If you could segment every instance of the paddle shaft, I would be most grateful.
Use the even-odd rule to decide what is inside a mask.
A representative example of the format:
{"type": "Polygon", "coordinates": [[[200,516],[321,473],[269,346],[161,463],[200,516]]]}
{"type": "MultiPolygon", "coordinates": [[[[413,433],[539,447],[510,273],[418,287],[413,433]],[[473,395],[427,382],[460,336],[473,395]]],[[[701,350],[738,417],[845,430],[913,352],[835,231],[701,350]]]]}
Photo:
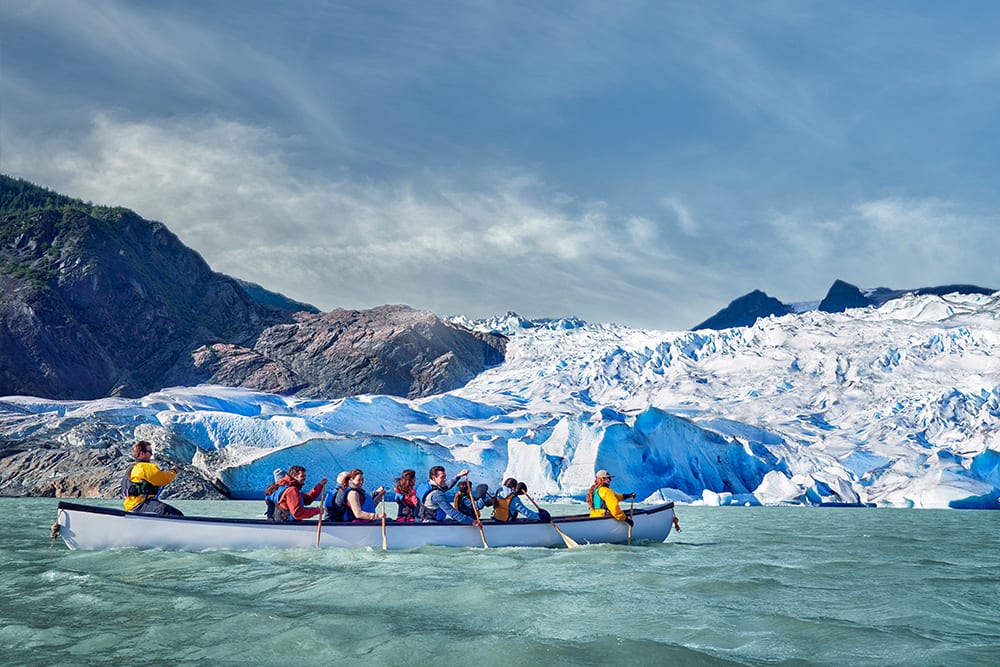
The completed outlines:
{"type": "Polygon", "coordinates": [[[471,482],[466,476],[466,481],[468,485],[468,494],[474,515],[477,521],[480,521],[480,525],[478,527],[480,533],[484,548],[488,549],[489,548],[481,522],[480,517],[476,504],[476,500],[473,495],[471,482]]]}
{"type": "Polygon", "coordinates": [[[384,501],[385,495],[383,494],[381,501],[382,514],[381,521],[382,550],[387,550],[386,526],[385,505],[384,501]]]}
{"type": "Polygon", "coordinates": [[[317,517],[317,529],[315,547],[317,549],[319,548],[320,544],[322,525],[323,506],[321,505],[320,509],[320,513],[317,517]]]}
{"type": "MultiPolygon", "coordinates": [[[[629,517],[630,521],[633,521],[634,513],[634,502],[635,496],[633,493],[630,503],[629,517]]],[[[633,525],[630,523],[628,526],[628,545],[630,546],[631,542],[633,525]]]]}
{"type": "MultiPolygon", "coordinates": [[[[549,522],[561,537],[568,548],[572,548],[581,546],[577,542],[564,533],[555,523],[551,518],[549,522]]],[[[539,512],[541,511],[540,506],[534,501],[532,497],[525,492],[524,494],[539,512]]]]}

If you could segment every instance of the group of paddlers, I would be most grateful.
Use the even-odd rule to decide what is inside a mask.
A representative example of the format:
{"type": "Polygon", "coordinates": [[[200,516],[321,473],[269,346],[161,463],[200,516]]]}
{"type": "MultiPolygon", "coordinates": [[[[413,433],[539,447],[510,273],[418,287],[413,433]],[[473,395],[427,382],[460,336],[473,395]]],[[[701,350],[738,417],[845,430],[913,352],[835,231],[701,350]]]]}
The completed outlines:
{"type": "MultiPolygon", "coordinates": [[[[364,487],[364,472],[358,468],[338,474],[335,489],[324,493],[328,479],[324,478],[309,491],[303,491],[306,479],[306,468],[296,465],[287,470],[274,470],[274,482],[264,491],[267,519],[278,522],[295,522],[321,515],[322,522],[364,522],[386,520],[385,503],[396,503],[396,522],[453,522],[481,525],[483,509],[491,507],[493,521],[508,522],[520,519],[548,522],[552,517],[532,499],[525,484],[509,476],[492,494],[486,484],[471,485],[466,469],[449,479],[443,466],[431,466],[427,480],[416,485],[416,472],[411,469],[403,470],[390,491],[380,487],[369,494],[364,487]],[[320,507],[308,507],[321,498],[320,507]],[[534,509],[524,504],[522,497],[528,500],[534,509]]],[[[148,441],[139,441],[132,448],[134,462],[123,476],[121,487],[125,511],[181,516],[180,511],[158,499],[160,489],[173,480],[178,471],[177,467],[164,471],[151,462],[152,446],[148,441]]],[[[606,470],[599,470],[586,496],[591,517],[611,517],[632,525],[632,520],[621,507],[620,500],[635,499],[636,493],[620,494],[609,488],[612,477],[606,470]]]]}
{"type": "MultiPolygon", "coordinates": [[[[298,521],[322,515],[322,521],[333,523],[379,521],[386,517],[384,503],[396,503],[396,522],[434,522],[451,521],[464,524],[480,525],[485,507],[491,507],[493,521],[507,522],[521,519],[547,522],[552,520],[549,512],[539,507],[531,497],[525,484],[509,476],[492,494],[487,484],[472,485],[468,478],[468,470],[462,470],[449,480],[443,466],[431,466],[426,481],[416,485],[416,472],[409,468],[402,472],[390,490],[380,487],[369,493],[364,488],[364,472],[358,468],[338,474],[335,490],[324,492],[328,480],[324,478],[309,491],[303,492],[307,471],[301,466],[292,466],[287,472],[282,469],[274,470],[274,482],[265,490],[266,516],[276,522],[298,521]],[[323,497],[319,507],[308,507],[311,503],[323,497]],[[534,509],[526,505],[522,498],[528,499],[534,509]]],[[[630,525],[632,521],[620,506],[620,500],[635,499],[635,493],[619,494],[610,489],[611,475],[605,470],[599,470],[587,497],[591,517],[611,516],[630,525]]]]}
{"type": "Polygon", "coordinates": [[[522,501],[522,496],[529,498],[526,485],[508,477],[495,492],[491,494],[486,484],[472,486],[468,479],[468,470],[463,470],[449,480],[443,466],[430,467],[427,480],[417,484],[415,470],[405,469],[395,481],[392,490],[380,487],[369,493],[364,487],[365,476],[361,468],[339,473],[334,490],[325,491],[327,479],[323,479],[309,491],[303,491],[307,471],[301,466],[292,466],[287,472],[281,469],[274,470],[275,482],[264,491],[268,519],[280,522],[303,520],[321,515],[323,521],[332,523],[378,521],[386,517],[385,503],[394,503],[396,507],[394,520],[398,522],[429,522],[452,521],[465,524],[478,524],[486,507],[492,508],[492,519],[499,521],[512,521],[518,519],[550,521],[550,514],[536,505],[531,509],[522,501]],[[316,507],[307,506],[321,498],[322,502],[316,507]]]}

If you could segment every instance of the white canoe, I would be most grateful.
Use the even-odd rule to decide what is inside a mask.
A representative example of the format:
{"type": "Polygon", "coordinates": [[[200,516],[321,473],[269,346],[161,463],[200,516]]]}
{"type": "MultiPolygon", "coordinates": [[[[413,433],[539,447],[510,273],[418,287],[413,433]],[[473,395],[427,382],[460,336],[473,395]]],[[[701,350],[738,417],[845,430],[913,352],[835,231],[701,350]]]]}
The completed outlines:
{"type": "MultiPolygon", "coordinates": [[[[129,547],[184,551],[312,548],[316,546],[317,521],[275,523],[262,519],[235,519],[191,516],[171,517],[126,512],[116,509],[65,502],[59,502],[57,523],[59,532],[69,548],[94,550],[129,547]]],[[[407,549],[430,545],[482,548],[483,544],[479,530],[475,526],[452,523],[397,523],[389,519],[386,523],[386,548],[407,549]]],[[[524,521],[502,523],[485,520],[482,527],[489,547],[562,547],[565,541],[550,523],[524,521]]],[[[554,517],[559,529],[580,544],[627,543],[629,526],[612,518],[572,517],[554,517]]],[[[319,547],[382,547],[382,523],[324,523],[319,532],[319,547]]],[[[665,540],[672,527],[674,504],[670,502],[634,512],[633,543],[665,540]]]]}

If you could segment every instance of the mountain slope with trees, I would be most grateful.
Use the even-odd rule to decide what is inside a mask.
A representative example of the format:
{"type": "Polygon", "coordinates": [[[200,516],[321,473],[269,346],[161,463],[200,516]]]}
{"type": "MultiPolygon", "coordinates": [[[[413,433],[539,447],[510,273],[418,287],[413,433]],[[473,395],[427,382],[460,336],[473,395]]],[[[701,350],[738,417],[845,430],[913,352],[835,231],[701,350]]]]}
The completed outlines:
{"type": "Polygon", "coordinates": [[[113,395],[137,397],[171,384],[221,383],[271,391],[334,398],[379,388],[388,393],[417,396],[458,387],[485,367],[502,361],[506,340],[446,324],[428,312],[412,318],[413,309],[397,307],[368,318],[334,318],[272,292],[213,271],[199,254],[184,245],[163,223],[145,220],[128,209],[95,205],[60,195],[22,180],[0,175],[0,396],[18,394],[65,399],[90,399],[113,395]],[[334,352],[313,344],[284,348],[271,342],[282,328],[291,326],[299,337],[317,336],[338,326],[344,341],[365,338],[400,340],[399,328],[411,334],[402,348],[388,344],[376,350],[340,344],[334,352]],[[331,381],[347,367],[356,369],[348,380],[331,381]]]}

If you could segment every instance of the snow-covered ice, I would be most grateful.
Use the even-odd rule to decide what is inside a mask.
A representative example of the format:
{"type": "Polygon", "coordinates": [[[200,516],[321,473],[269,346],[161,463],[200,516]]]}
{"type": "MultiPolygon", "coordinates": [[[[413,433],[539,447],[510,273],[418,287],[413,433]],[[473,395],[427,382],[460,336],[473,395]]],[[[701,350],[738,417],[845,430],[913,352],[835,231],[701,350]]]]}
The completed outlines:
{"type": "Polygon", "coordinates": [[[569,320],[529,322],[514,315],[466,325],[509,335],[508,359],[455,392],[417,400],[373,395],[319,402],[213,386],[166,389],[138,400],[54,401],[20,397],[0,398],[0,424],[7,434],[45,432],[64,439],[81,420],[96,420],[142,430],[221,479],[240,497],[258,497],[276,467],[305,464],[314,480],[354,466],[365,469],[369,484],[388,484],[404,468],[415,468],[421,478],[431,465],[470,469],[474,481],[495,484],[508,475],[526,481],[536,498],[582,498],[600,467],[615,473],[614,487],[652,501],[663,498],[710,504],[873,504],[890,506],[1000,508],[1000,295],[905,296],[881,306],[835,314],[813,311],[760,320],[750,327],[719,331],[663,332],[569,320]]]}

